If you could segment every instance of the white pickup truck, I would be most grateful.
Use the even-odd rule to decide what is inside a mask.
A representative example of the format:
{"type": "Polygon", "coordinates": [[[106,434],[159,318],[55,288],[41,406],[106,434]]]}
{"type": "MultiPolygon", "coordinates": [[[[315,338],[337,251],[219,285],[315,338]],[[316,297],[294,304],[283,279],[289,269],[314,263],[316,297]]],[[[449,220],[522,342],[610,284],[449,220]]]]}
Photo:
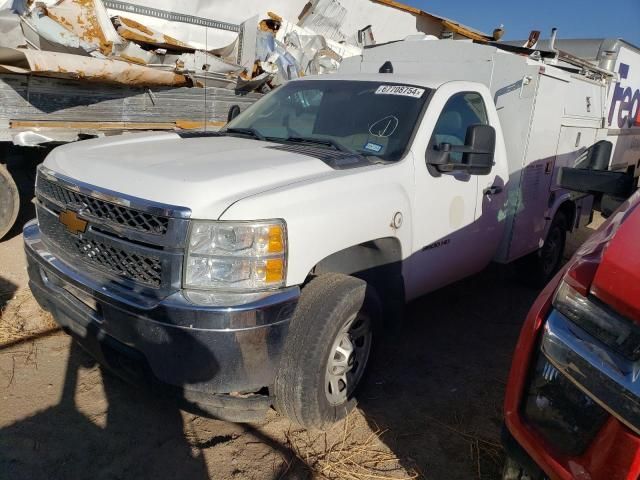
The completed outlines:
{"type": "Polygon", "coordinates": [[[384,341],[377,327],[400,316],[403,303],[484,269],[489,263],[518,261],[529,280],[544,281],[555,272],[561,261],[566,233],[590,216],[592,197],[559,189],[554,178],[561,166],[607,167],[612,153],[605,124],[607,89],[615,75],[611,71],[561,61],[556,53],[478,44],[417,37],[364,50],[364,55],[344,61],[339,74],[291,81],[258,101],[218,132],[154,133],[85,141],[56,148],[39,169],[37,181],[37,220],[26,225],[24,235],[32,290],[39,301],[71,335],[108,367],[133,380],[150,379],[175,390],[188,405],[221,418],[240,420],[256,418],[271,406],[306,427],[322,427],[344,416],[355,405],[355,392],[376,342],[384,341]]]}

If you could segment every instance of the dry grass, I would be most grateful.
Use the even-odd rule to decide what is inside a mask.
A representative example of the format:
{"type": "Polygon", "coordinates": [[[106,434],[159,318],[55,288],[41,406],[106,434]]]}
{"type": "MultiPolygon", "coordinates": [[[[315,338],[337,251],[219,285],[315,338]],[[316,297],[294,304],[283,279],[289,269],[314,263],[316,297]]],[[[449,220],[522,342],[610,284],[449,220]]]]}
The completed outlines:
{"type": "MultiPolygon", "coordinates": [[[[329,431],[315,434],[305,430],[287,431],[285,435],[289,447],[294,451],[298,461],[304,464],[315,478],[331,480],[411,480],[424,477],[415,467],[407,467],[402,465],[413,461],[399,458],[385,447],[380,438],[387,430],[377,429],[361,428],[366,421],[360,412],[354,411],[342,422],[333,427],[329,431]]],[[[286,478],[287,469],[280,478],[286,478]]],[[[288,467],[294,462],[290,460],[288,467]]]]}
{"type": "Polygon", "coordinates": [[[0,346],[14,343],[17,341],[40,335],[44,332],[49,331],[56,330],[57,326],[49,313],[42,310],[37,303],[28,289],[23,289],[18,291],[14,297],[8,301],[4,308],[0,312],[0,346]]]}
{"type": "Polygon", "coordinates": [[[468,443],[470,459],[475,463],[477,479],[480,480],[486,476],[482,465],[489,461],[492,465],[492,470],[501,469],[503,462],[503,446],[498,442],[484,438],[474,431],[467,429],[469,422],[454,413],[454,425],[443,422],[433,417],[427,417],[430,422],[442,429],[458,436],[468,443]]]}

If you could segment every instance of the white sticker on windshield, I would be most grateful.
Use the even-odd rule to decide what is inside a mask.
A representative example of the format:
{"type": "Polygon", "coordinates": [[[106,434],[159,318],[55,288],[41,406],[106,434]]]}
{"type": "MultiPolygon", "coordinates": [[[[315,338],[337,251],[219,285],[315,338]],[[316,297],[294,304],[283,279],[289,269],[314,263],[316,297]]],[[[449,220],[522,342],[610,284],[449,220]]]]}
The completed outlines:
{"type": "Polygon", "coordinates": [[[416,98],[420,98],[425,91],[425,89],[416,87],[397,85],[380,85],[374,94],[380,94],[395,95],[406,96],[416,98]]]}

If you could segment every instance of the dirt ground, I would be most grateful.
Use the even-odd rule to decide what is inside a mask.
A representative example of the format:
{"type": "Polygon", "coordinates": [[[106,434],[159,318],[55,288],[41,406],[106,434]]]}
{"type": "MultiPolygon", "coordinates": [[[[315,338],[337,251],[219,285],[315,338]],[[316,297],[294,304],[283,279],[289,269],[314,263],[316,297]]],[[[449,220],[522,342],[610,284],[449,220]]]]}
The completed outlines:
{"type": "MultiPolygon", "coordinates": [[[[5,305],[0,320],[0,479],[122,479],[137,478],[174,479],[295,479],[318,478],[341,479],[499,479],[503,460],[499,439],[502,420],[502,403],[511,357],[522,322],[538,292],[519,283],[512,267],[493,266],[481,274],[424,297],[408,306],[402,331],[384,339],[373,360],[372,370],[361,392],[358,410],[328,432],[305,432],[272,411],[264,422],[240,425],[196,416],[179,410],[173,400],[157,397],[105,373],[62,332],[52,330],[51,318],[39,309],[28,291],[20,234],[16,230],[8,240],[0,242],[0,306],[5,305]]],[[[570,236],[568,255],[592,230],[587,228],[570,236]]]]}

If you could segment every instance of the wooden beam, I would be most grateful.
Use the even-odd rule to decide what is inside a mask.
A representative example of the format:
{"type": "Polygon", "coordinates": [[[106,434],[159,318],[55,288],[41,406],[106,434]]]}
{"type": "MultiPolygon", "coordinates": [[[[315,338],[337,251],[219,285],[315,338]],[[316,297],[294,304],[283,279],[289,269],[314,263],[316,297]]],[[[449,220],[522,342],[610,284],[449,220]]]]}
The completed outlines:
{"type": "Polygon", "coordinates": [[[220,121],[209,121],[209,122],[189,120],[176,120],[175,124],[177,128],[184,129],[199,129],[207,127],[221,127],[227,124],[226,122],[220,121]]]}
{"type": "Polygon", "coordinates": [[[423,15],[427,14],[427,13],[417,8],[391,0],[371,0],[377,3],[383,4],[388,6],[394,8],[411,13],[417,15],[423,15]]]}

